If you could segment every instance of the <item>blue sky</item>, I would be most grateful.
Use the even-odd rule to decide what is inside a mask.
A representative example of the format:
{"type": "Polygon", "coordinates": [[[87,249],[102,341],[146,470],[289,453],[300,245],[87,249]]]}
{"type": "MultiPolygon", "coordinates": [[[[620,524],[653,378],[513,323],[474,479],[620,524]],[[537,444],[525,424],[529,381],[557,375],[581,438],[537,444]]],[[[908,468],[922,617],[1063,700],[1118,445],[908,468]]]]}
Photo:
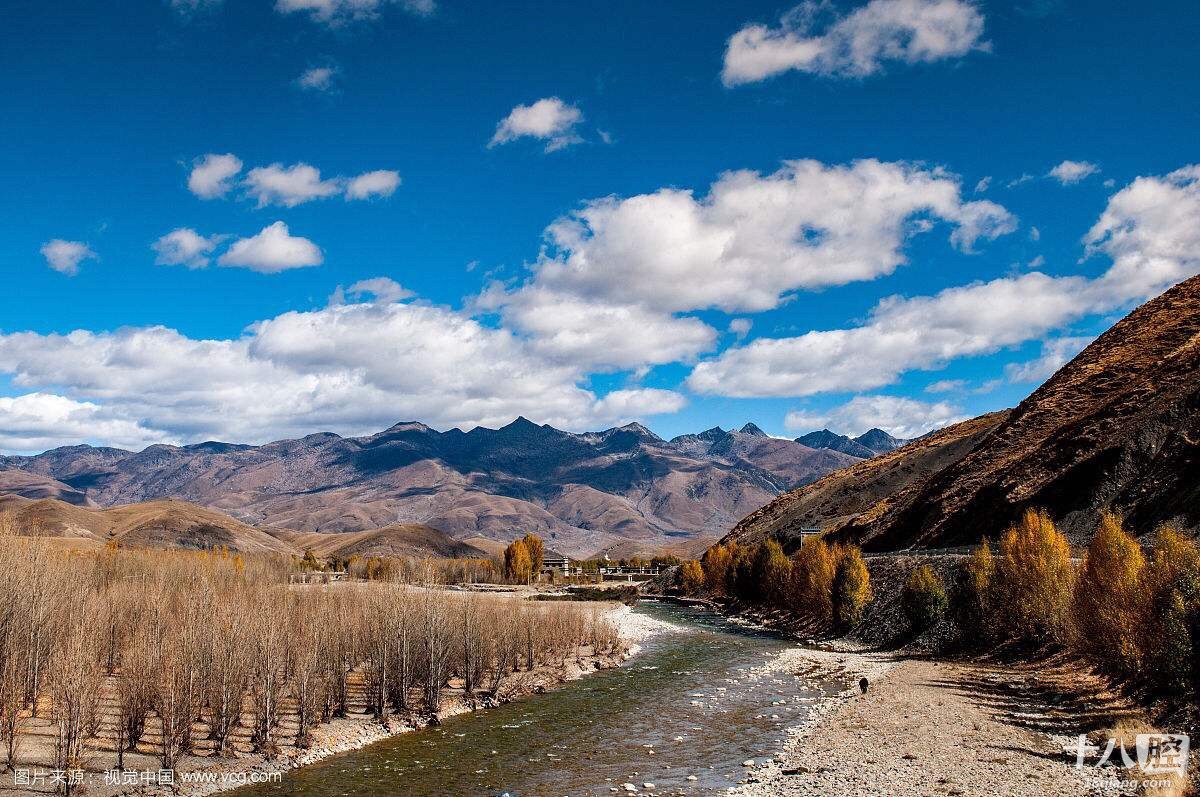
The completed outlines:
{"type": "Polygon", "coordinates": [[[663,436],[753,420],[771,433],[792,436],[824,426],[855,433],[875,424],[906,435],[1018,402],[1053,368],[1141,300],[1198,271],[1199,155],[1200,16],[1190,3],[1159,3],[1152,15],[1122,3],[877,0],[818,6],[771,3],[460,3],[453,0],[204,0],[34,3],[8,2],[0,30],[0,218],[0,451],[29,451],[82,441],[129,446],[219,438],[256,442],[323,429],[359,434],[412,418],[440,427],[500,424],[519,414],[574,429],[598,428],[637,417],[663,436]],[[239,164],[222,182],[206,164],[239,164]]]}

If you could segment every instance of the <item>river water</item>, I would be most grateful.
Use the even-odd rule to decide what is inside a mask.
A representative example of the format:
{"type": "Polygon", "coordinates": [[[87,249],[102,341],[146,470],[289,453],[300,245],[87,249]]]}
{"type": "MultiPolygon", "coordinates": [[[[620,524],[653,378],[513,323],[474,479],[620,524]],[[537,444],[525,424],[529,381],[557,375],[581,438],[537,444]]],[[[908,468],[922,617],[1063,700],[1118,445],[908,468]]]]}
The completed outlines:
{"type": "Polygon", "coordinates": [[[341,797],[345,795],[431,797],[607,795],[631,782],[643,793],[700,795],[720,793],[744,777],[746,759],[764,760],[780,749],[788,727],[804,720],[817,698],[840,687],[816,686],[789,673],[763,674],[761,666],[791,644],[767,632],[744,628],[704,610],[645,600],[634,610],[679,625],[681,631],[654,636],[637,656],[620,668],[588,676],[544,695],[448,719],[439,727],[408,733],[283,774],[283,782],[238,790],[239,797],[341,797]]]}

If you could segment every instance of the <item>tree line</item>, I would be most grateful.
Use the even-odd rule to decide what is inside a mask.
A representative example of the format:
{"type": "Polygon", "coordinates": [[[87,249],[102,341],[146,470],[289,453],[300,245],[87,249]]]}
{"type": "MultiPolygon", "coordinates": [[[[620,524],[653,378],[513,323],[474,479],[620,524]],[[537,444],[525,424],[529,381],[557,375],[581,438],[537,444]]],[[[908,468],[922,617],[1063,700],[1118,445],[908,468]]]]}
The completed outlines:
{"type": "Polygon", "coordinates": [[[85,553],[60,550],[44,539],[15,536],[0,515],[0,763],[11,769],[19,760],[32,714],[52,720],[55,736],[53,761],[39,762],[64,770],[81,768],[85,752],[96,749],[102,713],[115,738],[116,763],[151,738],[163,768],[173,768],[181,756],[202,745],[220,755],[230,754],[233,737],[248,738],[254,749],[274,756],[283,742],[308,747],[315,727],[349,712],[354,688],[362,690],[357,700],[374,718],[436,716],[451,678],[467,703],[502,695],[518,673],[544,665],[561,666],[585,645],[598,654],[616,649],[616,631],[595,611],[579,605],[530,602],[395,582],[290,588],[286,579],[293,566],[287,557],[231,555],[225,551],[197,553],[108,549],[85,553]],[[106,685],[116,704],[100,710],[99,696],[106,685]],[[196,725],[207,728],[203,739],[196,738],[196,725]]]}
{"type": "Polygon", "coordinates": [[[680,588],[687,594],[707,594],[785,608],[843,632],[848,630],[860,621],[867,606],[873,599],[870,576],[860,549],[856,546],[828,543],[819,538],[809,538],[790,559],[777,541],[771,539],[751,545],[740,545],[736,542],[714,545],[705,552],[701,560],[684,562],[680,568],[680,588]]]}
{"type": "MultiPolygon", "coordinates": [[[[995,550],[988,539],[956,565],[946,581],[927,563],[910,570],[898,601],[915,633],[944,622],[954,623],[961,645],[980,649],[1007,643],[1032,648],[1051,646],[1073,651],[1113,676],[1152,687],[1164,693],[1192,692],[1200,679],[1200,545],[1170,524],[1159,527],[1146,549],[1129,533],[1118,515],[1104,512],[1088,547],[1076,563],[1068,540],[1045,511],[1032,509],[1002,535],[995,550]]],[[[784,608],[844,633],[857,624],[872,596],[869,572],[859,549],[812,537],[789,558],[774,539],[753,545],[719,544],[708,549],[701,560],[682,563],[677,583],[684,594],[724,597],[784,608]]]]}

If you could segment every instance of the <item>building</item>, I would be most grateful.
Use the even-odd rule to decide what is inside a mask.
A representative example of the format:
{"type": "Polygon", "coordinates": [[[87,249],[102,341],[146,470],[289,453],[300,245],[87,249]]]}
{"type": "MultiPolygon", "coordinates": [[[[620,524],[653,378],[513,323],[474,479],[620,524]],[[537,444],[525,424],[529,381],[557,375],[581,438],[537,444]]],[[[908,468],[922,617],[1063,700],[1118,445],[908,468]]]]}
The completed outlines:
{"type": "Polygon", "coordinates": [[[547,572],[556,570],[565,574],[570,572],[571,562],[569,558],[562,554],[555,551],[545,550],[543,557],[543,563],[542,572],[547,572]]]}

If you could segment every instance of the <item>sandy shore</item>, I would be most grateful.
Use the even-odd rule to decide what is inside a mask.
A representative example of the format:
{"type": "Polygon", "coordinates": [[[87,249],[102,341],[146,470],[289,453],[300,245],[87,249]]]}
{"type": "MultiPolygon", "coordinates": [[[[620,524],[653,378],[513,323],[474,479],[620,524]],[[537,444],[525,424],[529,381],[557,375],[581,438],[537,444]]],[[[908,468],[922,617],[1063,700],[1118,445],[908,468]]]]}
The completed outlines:
{"type": "Polygon", "coordinates": [[[898,795],[995,795],[999,797],[1101,794],[1084,779],[1102,772],[1090,767],[1078,771],[1062,752],[1082,733],[1113,725],[1132,728],[1140,722],[1136,711],[1105,691],[1099,681],[1066,667],[1011,666],[896,658],[888,654],[797,650],[788,651],[768,666],[780,672],[832,674],[846,683],[846,690],[820,703],[807,722],[793,730],[776,759],[748,769],[747,781],[729,791],[743,797],[788,797],[792,795],[891,797],[898,795]],[[857,685],[864,675],[871,683],[865,696],[857,685]]]}

